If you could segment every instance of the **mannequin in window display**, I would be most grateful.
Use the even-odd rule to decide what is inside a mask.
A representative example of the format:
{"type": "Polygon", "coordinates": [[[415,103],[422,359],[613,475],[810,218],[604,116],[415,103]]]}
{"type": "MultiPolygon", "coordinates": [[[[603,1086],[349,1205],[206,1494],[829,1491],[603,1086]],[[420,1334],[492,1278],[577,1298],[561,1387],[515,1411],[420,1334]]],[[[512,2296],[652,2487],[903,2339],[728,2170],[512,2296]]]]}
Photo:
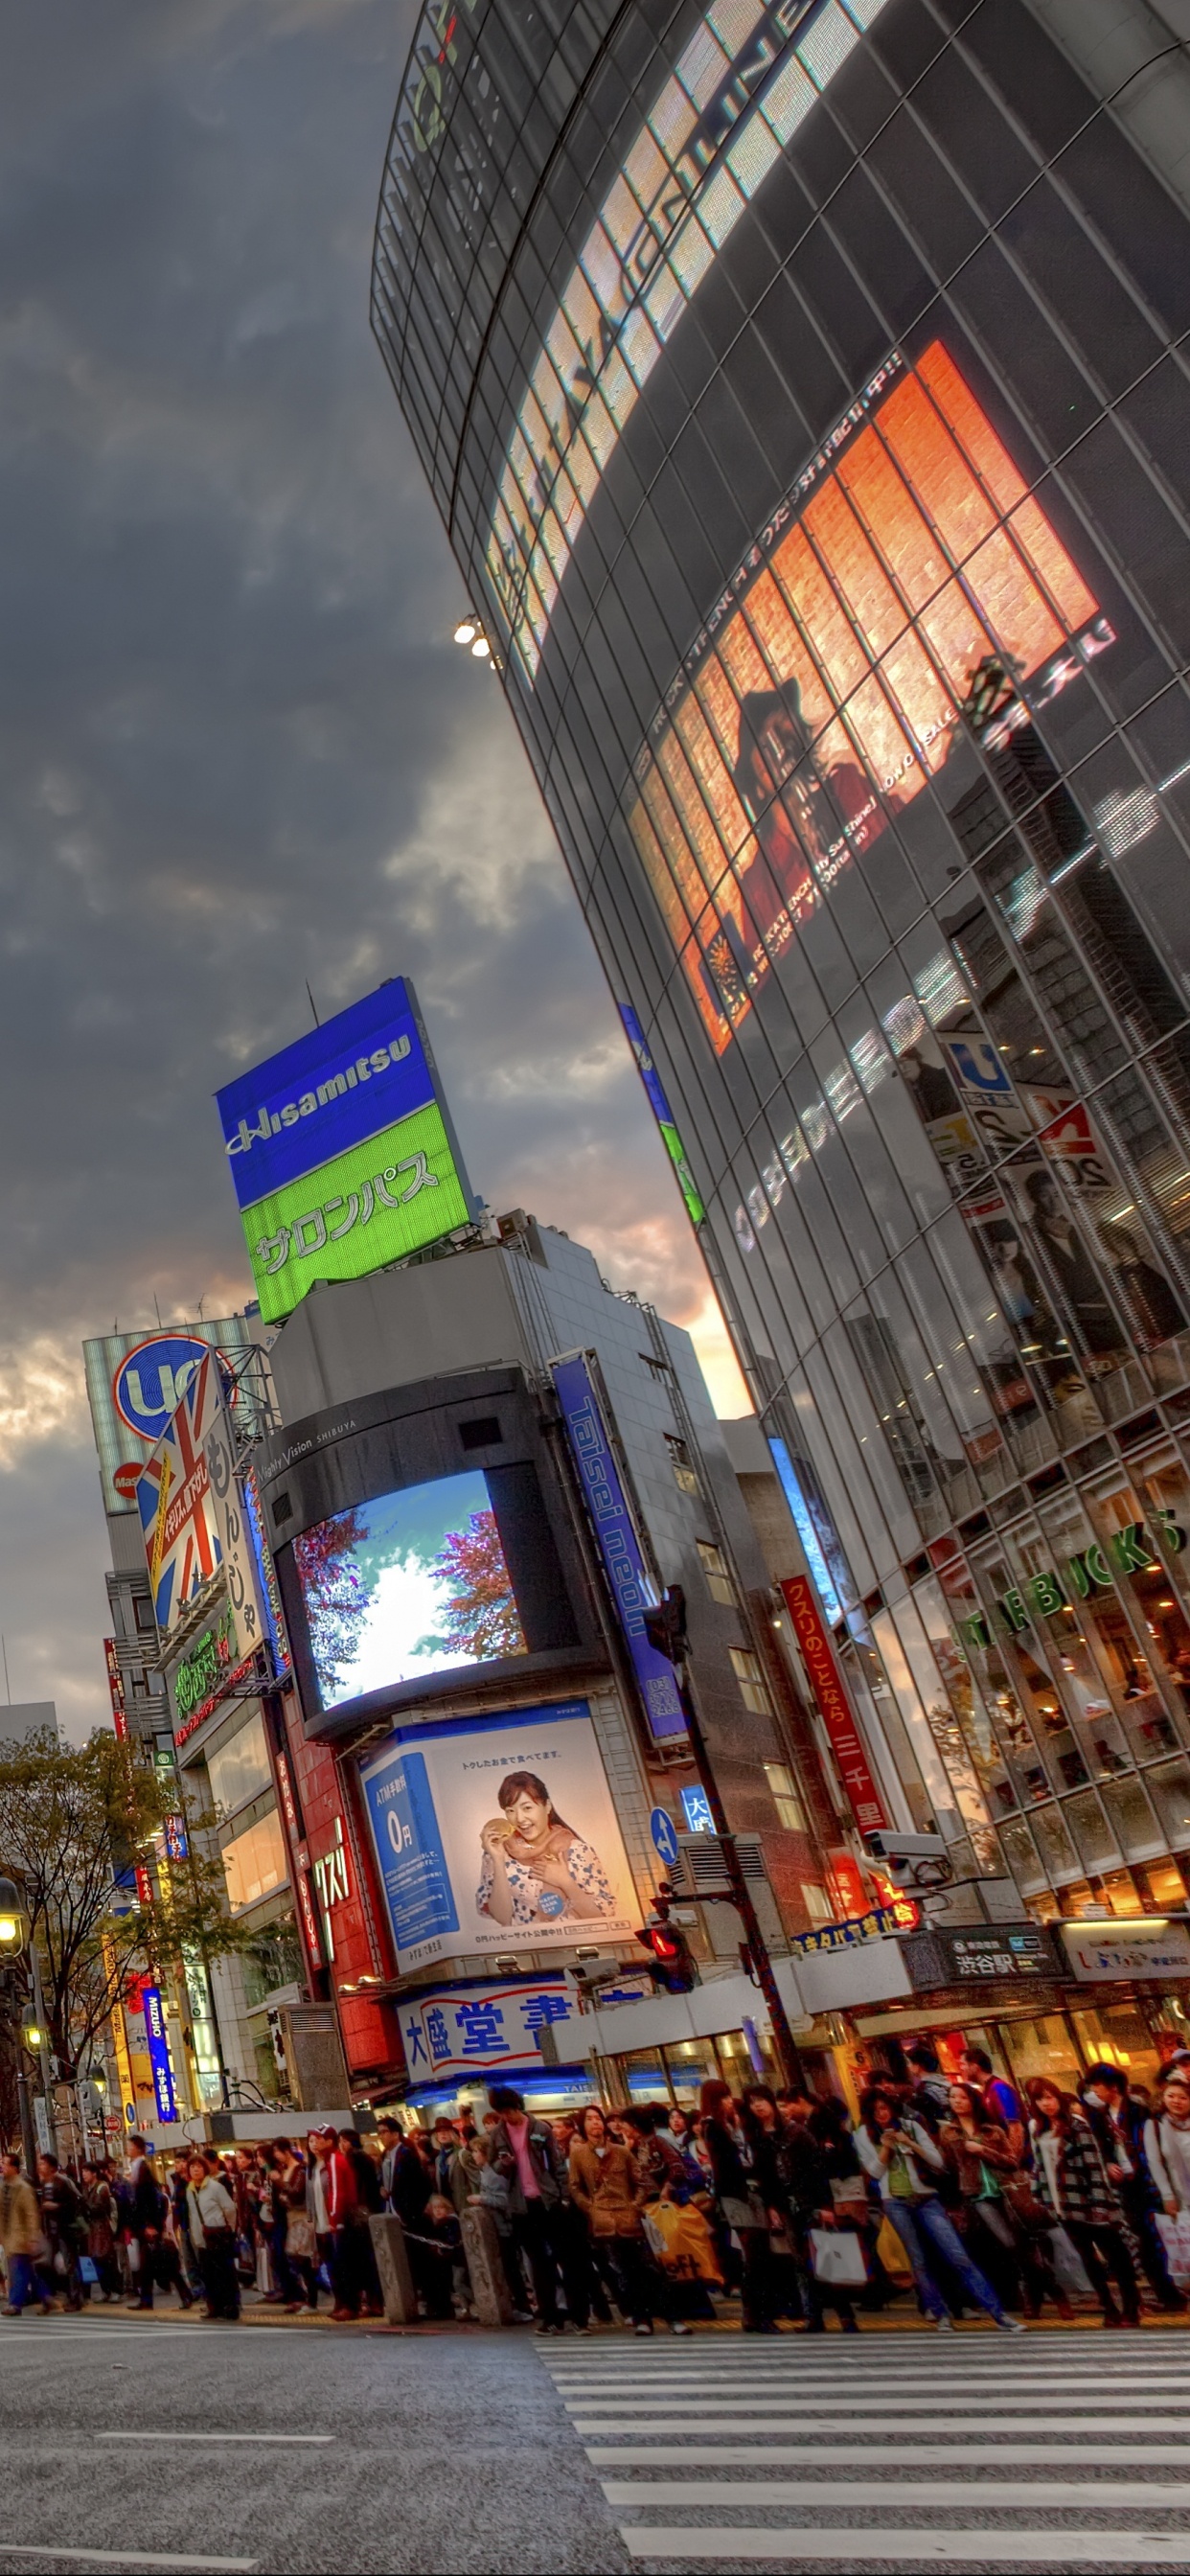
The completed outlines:
{"type": "Polygon", "coordinates": [[[1128,1346],[1099,1273],[1085,1247],[1052,1172],[1042,1167],[1029,1172],[1023,1185],[1033,1232],[1085,1346],[1091,1356],[1105,1360],[1124,1353],[1128,1346]]]}
{"type": "Polygon", "coordinates": [[[1165,1275],[1147,1258],[1133,1231],[1115,1223],[1100,1223],[1097,1229],[1109,1267],[1126,1306],[1136,1321],[1139,1337],[1146,1346],[1155,1346],[1183,1329],[1187,1318],[1165,1275]]]}
{"type": "Polygon", "coordinates": [[[1007,1215],[973,1229],[973,1237],[984,1258],[996,1299],[1017,1347],[1008,1347],[992,1364],[997,1375],[1009,1372],[1002,1391],[1007,1408],[1015,1411],[1045,1395],[1057,1400],[1078,1391],[1082,1384],[1060,1326],[1024,1253],[1020,1227],[1007,1215]],[[1013,1402],[1014,1384],[1021,1390],[1013,1402]]]}

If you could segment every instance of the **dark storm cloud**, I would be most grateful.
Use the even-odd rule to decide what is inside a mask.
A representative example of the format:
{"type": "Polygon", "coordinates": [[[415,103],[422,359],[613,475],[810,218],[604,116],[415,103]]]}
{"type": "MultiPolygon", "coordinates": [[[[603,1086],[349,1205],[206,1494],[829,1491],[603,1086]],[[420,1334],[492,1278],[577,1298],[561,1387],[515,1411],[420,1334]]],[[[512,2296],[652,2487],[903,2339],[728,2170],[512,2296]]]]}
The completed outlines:
{"type": "Polygon", "coordinates": [[[449,641],[462,594],[367,323],[370,235],[385,140],[411,27],[410,9],[363,0],[208,0],[44,1],[8,24],[0,99],[0,1073],[8,1108],[0,1151],[0,1612],[21,1697],[55,1691],[76,1724],[100,1714],[104,1543],[76,1350],[84,1332],[243,1298],[249,1283],[210,1095],[217,1082],[307,1027],[306,978],[324,1015],[392,971],[417,978],[476,1184],[498,1205],[526,1199],[675,1311],[696,1306],[704,1288],[604,987],[496,684],[449,641]]]}

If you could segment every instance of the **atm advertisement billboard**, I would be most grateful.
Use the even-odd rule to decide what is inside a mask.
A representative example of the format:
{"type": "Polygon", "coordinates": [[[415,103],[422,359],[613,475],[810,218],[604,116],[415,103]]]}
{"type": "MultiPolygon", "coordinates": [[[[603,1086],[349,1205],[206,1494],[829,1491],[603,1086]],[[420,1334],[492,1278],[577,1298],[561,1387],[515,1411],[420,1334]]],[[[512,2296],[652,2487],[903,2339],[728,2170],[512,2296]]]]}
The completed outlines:
{"type": "Polygon", "coordinates": [[[404,979],[393,979],[225,1087],[216,1096],[262,1318],[274,1324],[289,1315],[314,1283],[359,1278],[409,1255],[471,1220],[474,1204],[412,988],[404,979]]]}
{"type": "Polygon", "coordinates": [[[449,1958],[519,1949],[563,1949],[631,1938],[639,1926],[640,1910],[588,1703],[576,1700],[399,1729],[358,1769],[390,1928],[402,1972],[449,1958]]]}

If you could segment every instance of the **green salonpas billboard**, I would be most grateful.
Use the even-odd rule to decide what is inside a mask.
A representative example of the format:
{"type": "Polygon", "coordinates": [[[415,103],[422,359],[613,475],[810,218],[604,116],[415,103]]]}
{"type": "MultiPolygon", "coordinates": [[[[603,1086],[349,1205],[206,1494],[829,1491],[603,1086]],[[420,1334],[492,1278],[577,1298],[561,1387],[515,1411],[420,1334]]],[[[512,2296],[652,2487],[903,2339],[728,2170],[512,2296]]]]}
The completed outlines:
{"type": "Polygon", "coordinates": [[[314,1283],[357,1278],[403,1258],[471,1220],[475,1208],[412,987],[405,979],[393,979],[216,1094],[262,1318],[275,1323],[290,1313],[314,1283]]]}

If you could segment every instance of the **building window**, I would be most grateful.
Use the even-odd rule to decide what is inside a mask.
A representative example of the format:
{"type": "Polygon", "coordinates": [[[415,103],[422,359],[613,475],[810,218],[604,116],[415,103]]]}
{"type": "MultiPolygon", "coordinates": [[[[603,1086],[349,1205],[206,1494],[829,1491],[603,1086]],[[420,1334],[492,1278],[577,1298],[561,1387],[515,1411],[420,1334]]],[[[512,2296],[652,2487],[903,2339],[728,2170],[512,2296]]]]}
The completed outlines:
{"type": "Polygon", "coordinates": [[[700,1496],[701,1490],[688,1446],[684,1440],[672,1434],[665,1434],[665,1438],[676,1483],[681,1491],[695,1497],[700,1496]]]}
{"type": "Polygon", "coordinates": [[[234,1913],[251,1904],[287,1881],[286,1851],[280,1818],[275,1808],[224,1847],[221,1854],[227,1880],[229,1907],[234,1913]]]}
{"type": "Polygon", "coordinates": [[[819,1884],[801,1882],[801,1893],[806,1912],[812,1924],[821,1924],[832,1920],[832,1903],[824,1887],[819,1884]]]}
{"type": "Polygon", "coordinates": [[[272,1770],[263,1719],[256,1713],[230,1737],[211,1750],[206,1758],[212,1797],[216,1806],[224,1815],[229,1815],[272,1785],[272,1770]]]}
{"type": "Polygon", "coordinates": [[[771,1714],[772,1705],[766,1681],[756,1655],[749,1650],[730,1648],[730,1660],[746,1706],[755,1712],[771,1714]]]}
{"type": "Polygon", "coordinates": [[[699,1540],[696,1544],[701,1566],[711,1598],[727,1606],[736,1606],[736,1594],[726,1562],[720,1549],[712,1544],[699,1540]]]}
{"type": "Polygon", "coordinates": [[[783,1764],[766,1762],[763,1767],[774,1801],[780,1823],[784,1829],[800,1833],[806,1831],[805,1819],[794,1779],[788,1767],[783,1764]]]}

